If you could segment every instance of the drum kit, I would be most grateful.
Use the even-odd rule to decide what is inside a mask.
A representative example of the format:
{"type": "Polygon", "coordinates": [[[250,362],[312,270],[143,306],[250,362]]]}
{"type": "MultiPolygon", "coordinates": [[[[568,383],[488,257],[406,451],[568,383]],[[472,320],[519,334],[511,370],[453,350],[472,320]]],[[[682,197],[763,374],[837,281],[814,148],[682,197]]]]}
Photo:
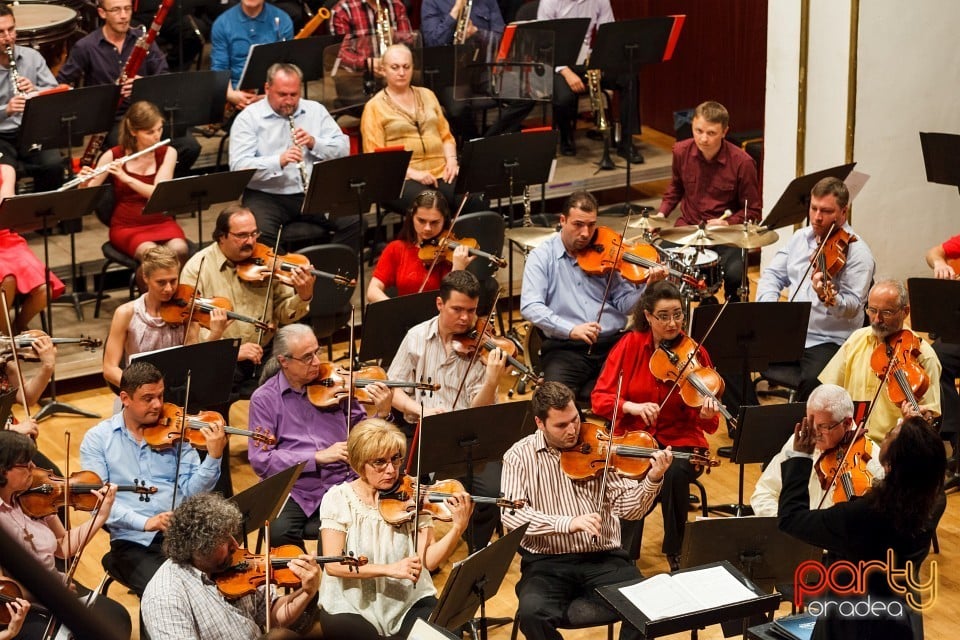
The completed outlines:
{"type": "Polygon", "coordinates": [[[51,71],[56,74],[66,58],[68,49],[86,33],[96,27],[96,3],[91,0],[31,0],[12,3],[11,7],[16,21],[18,44],[36,49],[44,58],[51,71]]]}

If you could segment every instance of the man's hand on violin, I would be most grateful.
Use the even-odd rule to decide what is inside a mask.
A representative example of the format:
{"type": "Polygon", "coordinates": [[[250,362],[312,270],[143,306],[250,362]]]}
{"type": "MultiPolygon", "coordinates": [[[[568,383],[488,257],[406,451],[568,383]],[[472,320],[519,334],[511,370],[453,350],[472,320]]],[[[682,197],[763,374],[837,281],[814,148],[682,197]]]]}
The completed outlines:
{"type": "Polygon", "coordinates": [[[414,555],[403,559],[388,566],[392,569],[389,573],[390,577],[401,580],[409,580],[413,583],[416,584],[422,571],[422,563],[419,556],[414,555]]]}
{"type": "Polygon", "coordinates": [[[227,445],[227,435],[223,425],[216,422],[208,422],[199,430],[205,439],[206,448],[209,456],[215,459],[220,459],[227,445]]]}
{"type": "Polygon", "coordinates": [[[160,531],[165,532],[169,526],[172,515],[172,511],[167,511],[155,515],[149,518],[144,526],[144,531],[160,531]]]}
{"type": "Polygon", "coordinates": [[[34,418],[30,418],[10,425],[10,430],[23,434],[35,439],[39,436],[39,427],[37,422],[34,418]]]}
{"type": "Polygon", "coordinates": [[[668,277],[669,273],[665,266],[658,266],[648,270],[647,284],[651,284],[658,281],[666,279],[668,277]]]}
{"type": "Polygon", "coordinates": [[[207,340],[219,340],[228,326],[232,323],[231,319],[227,317],[227,311],[218,307],[214,307],[210,312],[210,332],[207,340]]]}
{"type": "Polygon", "coordinates": [[[710,397],[704,397],[699,416],[701,419],[708,420],[714,418],[717,414],[719,410],[719,405],[717,399],[710,397]]]}
{"type": "Polygon", "coordinates": [[[364,389],[373,401],[376,408],[376,417],[385,417],[389,415],[392,408],[393,391],[380,381],[372,384],[368,384],[364,389]]]}
{"type": "Polygon", "coordinates": [[[469,253],[469,247],[461,244],[454,249],[452,257],[452,266],[453,270],[465,270],[467,267],[476,257],[469,253]]]}
{"type": "Polygon", "coordinates": [[[627,414],[640,417],[644,422],[646,426],[650,426],[655,423],[659,415],[660,409],[658,404],[653,402],[639,403],[624,401],[622,410],[627,414]]]}
{"type": "Polygon", "coordinates": [[[805,416],[801,422],[795,425],[793,444],[793,448],[797,453],[811,454],[814,452],[816,440],[816,430],[805,416]]]}
{"type": "Polygon", "coordinates": [[[597,341],[600,335],[601,327],[598,322],[588,322],[576,326],[571,330],[569,335],[571,340],[579,340],[591,345],[597,341]]]}
{"type": "Polygon", "coordinates": [[[43,335],[36,338],[32,343],[32,347],[37,354],[43,367],[50,370],[54,368],[56,360],[56,346],[48,335],[43,335]]]}
{"type": "Polygon", "coordinates": [[[337,462],[348,462],[347,451],[347,446],[346,442],[337,442],[325,449],[315,452],[315,459],[316,463],[322,465],[337,462]]]}
{"type": "Polygon", "coordinates": [[[255,343],[249,342],[241,344],[238,354],[237,361],[250,361],[257,365],[261,364],[263,353],[262,347],[255,343]]]}
{"type": "Polygon", "coordinates": [[[321,570],[314,557],[306,554],[301,555],[287,563],[287,566],[301,582],[301,587],[308,595],[312,596],[317,593],[319,586],[321,574],[321,570]]]}
{"type": "Polygon", "coordinates": [[[577,516],[570,523],[570,533],[585,532],[600,539],[602,527],[602,520],[599,513],[590,513],[577,516]]]}
{"type": "Polygon", "coordinates": [[[485,374],[487,382],[493,383],[497,383],[507,364],[507,354],[501,348],[495,348],[490,350],[487,357],[485,374]]]}
{"type": "Polygon", "coordinates": [[[667,448],[654,452],[651,458],[651,467],[647,476],[651,481],[656,482],[660,481],[663,477],[666,471],[672,463],[673,459],[673,453],[671,447],[668,446],[667,448]]]}
{"type": "Polygon", "coordinates": [[[289,278],[291,283],[301,300],[308,301],[312,299],[316,277],[308,271],[299,267],[294,267],[290,272],[289,278]]]}

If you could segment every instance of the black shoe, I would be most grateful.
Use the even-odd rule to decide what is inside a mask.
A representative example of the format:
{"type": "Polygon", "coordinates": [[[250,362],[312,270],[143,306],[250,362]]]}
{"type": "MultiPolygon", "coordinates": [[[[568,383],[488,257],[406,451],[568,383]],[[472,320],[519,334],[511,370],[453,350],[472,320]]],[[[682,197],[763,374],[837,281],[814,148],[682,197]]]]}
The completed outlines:
{"type": "Polygon", "coordinates": [[[586,133],[586,137],[591,140],[599,141],[603,141],[605,133],[597,129],[589,129],[586,133]]]}
{"type": "Polygon", "coordinates": [[[617,155],[627,160],[632,164],[640,164],[644,163],[644,158],[641,152],[636,147],[628,148],[620,147],[617,151],[617,155]]]}
{"type": "Polygon", "coordinates": [[[567,156],[576,156],[576,148],[573,141],[572,135],[567,135],[561,134],[560,143],[560,150],[562,155],[567,156]]]}
{"type": "Polygon", "coordinates": [[[722,457],[731,458],[732,454],[732,445],[728,446],[722,446],[717,449],[717,454],[722,457]]]}
{"type": "Polygon", "coordinates": [[[700,503],[700,498],[698,495],[694,494],[690,494],[688,496],[690,505],[692,506],[701,504],[700,503]]]}
{"type": "Polygon", "coordinates": [[[671,572],[675,572],[680,570],[679,556],[675,554],[667,554],[667,559],[671,572]]]}

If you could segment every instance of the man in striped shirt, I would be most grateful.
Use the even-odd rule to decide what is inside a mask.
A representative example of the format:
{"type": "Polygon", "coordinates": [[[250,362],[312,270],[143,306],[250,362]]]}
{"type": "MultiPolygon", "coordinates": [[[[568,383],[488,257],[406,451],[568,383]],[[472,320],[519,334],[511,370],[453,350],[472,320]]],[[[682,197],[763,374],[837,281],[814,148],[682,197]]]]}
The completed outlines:
{"type": "MultiPolygon", "coordinates": [[[[503,457],[502,494],[525,502],[526,506],[514,512],[503,511],[502,520],[506,528],[513,529],[525,523],[529,525],[521,545],[521,578],[517,585],[519,627],[528,640],[560,639],[556,626],[564,620],[567,607],[574,599],[586,597],[601,601],[594,588],[640,577],[639,570],[622,548],[619,518],[634,520],[643,518],[652,507],[660,488],[663,476],[673,457],[669,449],[654,453],[649,471],[643,481],[627,480],[614,473],[608,474],[602,508],[597,512],[597,499],[603,482],[599,476],[583,481],[571,480],[560,468],[560,452],[576,445],[580,440],[581,422],[572,392],[560,382],[546,382],[537,389],[532,398],[532,408],[538,430],[515,444],[503,457]]],[[[620,636],[622,640],[642,637],[636,629],[624,622],[620,636]]]]}

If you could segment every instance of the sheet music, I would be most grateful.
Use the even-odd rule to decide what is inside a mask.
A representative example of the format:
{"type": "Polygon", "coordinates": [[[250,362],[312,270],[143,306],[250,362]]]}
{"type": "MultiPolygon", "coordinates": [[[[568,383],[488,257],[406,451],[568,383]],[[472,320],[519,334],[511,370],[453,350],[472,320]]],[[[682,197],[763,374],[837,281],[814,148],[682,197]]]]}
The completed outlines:
{"type": "Polygon", "coordinates": [[[719,566],[700,570],[689,571],[673,575],[661,574],[620,589],[622,595],[651,620],[673,617],[697,611],[754,599],[758,596],[745,586],[724,568],[719,566]]]}
{"type": "Polygon", "coordinates": [[[853,170],[848,176],[844,182],[848,189],[850,197],[850,202],[854,202],[870,177],[868,174],[853,170]]]}

